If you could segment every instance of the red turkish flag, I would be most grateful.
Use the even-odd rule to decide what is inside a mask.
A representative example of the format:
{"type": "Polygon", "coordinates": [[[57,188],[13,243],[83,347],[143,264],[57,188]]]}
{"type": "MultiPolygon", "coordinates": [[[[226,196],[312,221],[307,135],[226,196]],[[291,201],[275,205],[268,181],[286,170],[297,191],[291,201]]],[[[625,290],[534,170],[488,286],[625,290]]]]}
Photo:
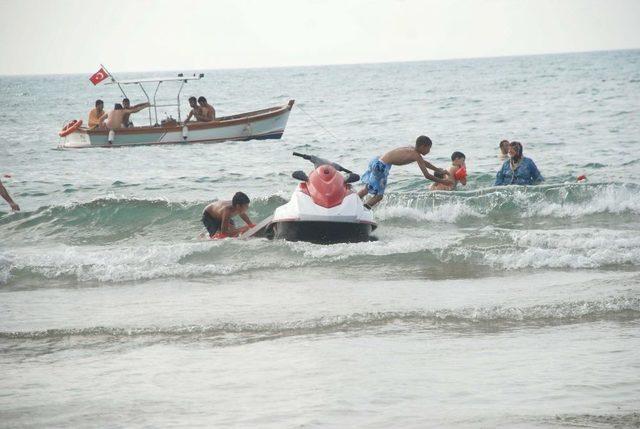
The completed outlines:
{"type": "Polygon", "coordinates": [[[95,85],[96,85],[108,77],[109,75],[106,70],[102,67],[99,70],[90,77],[90,81],[95,85]]]}

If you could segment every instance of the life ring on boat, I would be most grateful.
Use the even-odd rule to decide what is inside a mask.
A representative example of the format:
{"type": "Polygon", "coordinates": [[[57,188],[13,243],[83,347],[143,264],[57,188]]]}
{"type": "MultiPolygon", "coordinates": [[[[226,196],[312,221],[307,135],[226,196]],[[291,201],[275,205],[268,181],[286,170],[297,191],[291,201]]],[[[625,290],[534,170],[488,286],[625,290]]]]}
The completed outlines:
{"type": "Polygon", "coordinates": [[[61,137],[65,137],[70,134],[77,130],[82,124],[82,120],[76,120],[74,119],[65,125],[59,133],[60,138],[61,137]]]}

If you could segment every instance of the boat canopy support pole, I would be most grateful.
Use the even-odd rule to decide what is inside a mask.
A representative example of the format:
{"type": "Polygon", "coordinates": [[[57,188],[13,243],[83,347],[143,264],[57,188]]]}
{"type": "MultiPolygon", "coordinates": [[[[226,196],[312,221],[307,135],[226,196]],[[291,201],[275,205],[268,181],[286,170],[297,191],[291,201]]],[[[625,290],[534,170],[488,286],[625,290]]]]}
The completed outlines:
{"type": "Polygon", "coordinates": [[[162,81],[159,81],[156,87],[153,97],[153,103],[155,119],[155,125],[157,126],[159,125],[158,120],[157,111],[156,96],[160,86],[162,83],[162,81]]]}
{"type": "Polygon", "coordinates": [[[181,120],[180,101],[180,98],[181,92],[184,86],[187,81],[185,80],[183,80],[179,89],[177,96],[177,105],[178,121],[179,123],[183,122],[181,120]]]}
{"type": "MultiPolygon", "coordinates": [[[[151,101],[146,91],[141,83],[138,83],[147,100],[148,103],[151,104],[151,101]]],[[[153,126],[151,114],[151,109],[148,109],[149,119],[149,126],[153,126]]]]}

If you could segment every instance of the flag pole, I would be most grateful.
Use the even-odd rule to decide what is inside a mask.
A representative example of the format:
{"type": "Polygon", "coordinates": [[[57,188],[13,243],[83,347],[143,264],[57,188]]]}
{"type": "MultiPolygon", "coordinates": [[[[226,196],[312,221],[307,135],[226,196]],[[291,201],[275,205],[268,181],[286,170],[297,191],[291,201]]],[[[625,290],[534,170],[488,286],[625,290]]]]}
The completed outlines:
{"type": "Polygon", "coordinates": [[[116,83],[124,97],[124,98],[128,98],[126,94],[122,88],[120,84],[113,74],[102,64],[99,65],[108,73],[110,78],[111,78],[112,83],[116,83]]]}

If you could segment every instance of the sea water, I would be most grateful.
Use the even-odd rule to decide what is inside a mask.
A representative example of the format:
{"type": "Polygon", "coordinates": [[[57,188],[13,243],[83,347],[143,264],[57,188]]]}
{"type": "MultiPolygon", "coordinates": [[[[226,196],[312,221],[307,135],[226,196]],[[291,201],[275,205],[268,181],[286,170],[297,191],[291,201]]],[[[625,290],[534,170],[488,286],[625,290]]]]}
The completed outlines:
{"type": "MultiPolygon", "coordinates": [[[[205,95],[221,116],[297,101],[282,140],[114,149],[57,150],[59,129],[69,118],[85,119],[96,98],[103,98],[108,109],[121,98],[117,86],[92,86],[87,75],[0,76],[0,173],[12,175],[2,180],[22,210],[8,214],[8,205],[0,204],[0,422],[1,427],[621,427],[640,424],[640,51],[614,52],[383,64],[206,71],[204,80],[188,83],[182,93],[182,119],[187,112],[186,96],[205,95]],[[423,133],[434,141],[428,161],[445,168],[453,150],[466,153],[469,183],[455,192],[431,192],[416,165],[392,168],[385,199],[375,209],[377,242],[322,245],[261,240],[200,240],[202,207],[214,199],[228,199],[239,189],[251,197],[250,218],[257,223],[286,201],[296,184],[290,173],[312,165],[290,154],[295,151],[326,157],[362,174],[371,158],[395,147],[412,144],[423,133]],[[492,187],[499,166],[498,141],[519,140],[546,178],[539,187],[492,187]]],[[[164,83],[158,97],[165,105],[176,99],[177,84],[164,83]]],[[[133,104],[146,100],[140,90],[125,88],[133,104]]],[[[136,125],[149,124],[149,114],[145,110],[131,117],[136,125]]],[[[170,107],[158,108],[159,119],[178,113],[170,107]]]]}

